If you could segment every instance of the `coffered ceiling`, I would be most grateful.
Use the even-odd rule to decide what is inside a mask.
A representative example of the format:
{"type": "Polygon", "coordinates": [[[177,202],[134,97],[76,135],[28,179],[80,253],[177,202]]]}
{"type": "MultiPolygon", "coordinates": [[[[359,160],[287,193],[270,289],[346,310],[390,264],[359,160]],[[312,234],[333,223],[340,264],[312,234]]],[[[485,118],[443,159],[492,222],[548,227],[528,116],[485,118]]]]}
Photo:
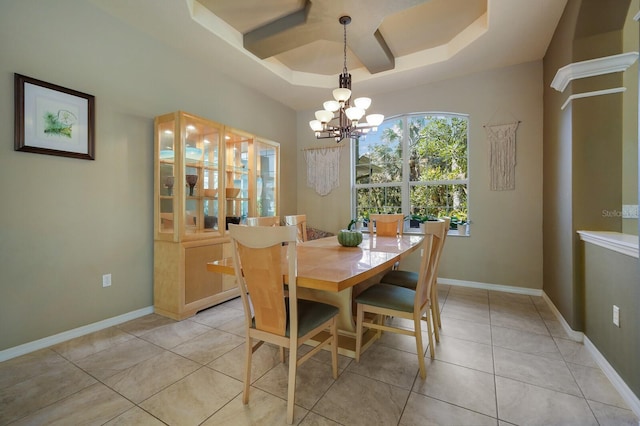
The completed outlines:
{"type": "Polygon", "coordinates": [[[330,96],[328,90],[337,87],[339,75],[343,68],[344,30],[338,19],[345,15],[352,17],[347,27],[347,67],[353,78],[353,91],[360,96],[369,96],[472,73],[542,59],[567,0],[176,0],[159,2],[155,0],[92,0],[95,4],[131,25],[196,59],[205,66],[228,75],[297,110],[312,109],[330,96]]]}

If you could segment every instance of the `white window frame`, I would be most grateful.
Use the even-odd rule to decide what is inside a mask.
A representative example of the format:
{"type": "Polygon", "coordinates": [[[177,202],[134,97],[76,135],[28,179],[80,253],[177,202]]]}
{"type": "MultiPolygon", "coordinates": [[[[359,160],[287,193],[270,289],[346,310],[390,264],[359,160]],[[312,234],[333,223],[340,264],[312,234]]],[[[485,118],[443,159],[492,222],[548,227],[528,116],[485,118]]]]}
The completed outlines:
{"type": "MultiPolygon", "coordinates": [[[[403,122],[403,129],[408,129],[408,120],[413,117],[418,116],[428,116],[432,115],[465,118],[467,119],[467,168],[466,179],[423,181],[409,181],[410,174],[409,165],[409,132],[403,132],[401,141],[402,151],[402,181],[397,182],[377,183],[356,184],[356,140],[351,140],[350,149],[351,207],[351,213],[352,217],[356,217],[357,190],[365,188],[396,187],[400,187],[401,193],[401,211],[407,217],[410,213],[410,190],[411,186],[426,185],[466,185],[467,189],[467,216],[470,217],[469,193],[470,172],[469,151],[470,142],[469,137],[469,117],[467,114],[431,111],[430,112],[408,113],[394,116],[386,118],[384,122],[402,120],[403,122]]],[[[404,228],[405,233],[416,229],[409,227],[409,221],[405,221],[404,228]]]]}

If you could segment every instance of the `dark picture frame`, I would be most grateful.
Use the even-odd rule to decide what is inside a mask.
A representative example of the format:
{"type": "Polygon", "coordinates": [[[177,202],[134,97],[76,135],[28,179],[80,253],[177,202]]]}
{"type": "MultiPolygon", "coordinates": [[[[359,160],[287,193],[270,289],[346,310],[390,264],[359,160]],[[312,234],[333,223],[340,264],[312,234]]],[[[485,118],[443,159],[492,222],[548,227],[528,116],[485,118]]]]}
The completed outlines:
{"type": "Polygon", "coordinates": [[[19,151],[76,158],[90,160],[95,160],[95,140],[94,136],[95,104],[94,96],[15,73],[14,84],[15,117],[14,128],[14,150],[19,151]]]}

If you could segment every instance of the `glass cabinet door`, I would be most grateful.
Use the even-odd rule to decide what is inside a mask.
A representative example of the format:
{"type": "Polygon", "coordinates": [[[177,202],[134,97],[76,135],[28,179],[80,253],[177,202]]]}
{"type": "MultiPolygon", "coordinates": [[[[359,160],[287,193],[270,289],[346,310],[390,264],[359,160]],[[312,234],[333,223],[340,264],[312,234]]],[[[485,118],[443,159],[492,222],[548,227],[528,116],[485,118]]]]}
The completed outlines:
{"type": "Polygon", "coordinates": [[[182,112],[178,112],[156,117],[156,132],[155,137],[156,145],[155,188],[156,238],[180,240],[185,236],[214,232],[223,232],[219,224],[221,213],[220,201],[222,172],[220,165],[223,160],[221,156],[222,125],[182,112]]]}
{"type": "Polygon", "coordinates": [[[158,221],[157,233],[170,235],[177,231],[174,214],[176,210],[175,201],[175,194],[176,174],[174,158],[175,144],[174,133],[176,124],[173,116],[163,116],[167,119],[161,120],[156,120],[156,139],[157,143],[156,150],[157,154],[158,174],[156,181],[156,190],[158,193],[158,207],[156,211],[159,216],[156,220],[158,221]]]}
{"type": "Polygon", "coordinates": [[[255,183],[256,191],[256,216],[275,216],[279,215],[278,208],[279,202],[278,198],[279,194],[278,188],[279,164],[279,145],[275,143],[262,140],[258,140],[256,144],[256,179],[255,183]]]}
{"type": "Polygon", "coordinates": [[[184,135],[183,153],[185,176],[184,228],[186,233],[219,231],[218,219],[219,215],[219,174],[221,127],[209,121],[185,114],[181,123],[181,134],[184,135]]]}
{"type": "Polygon", "coordinates": [[[251,184],[255,171],[252,160],[253,140],[252,136],[239,131],[228,129],[225,135],[225,156],[226,160],[225,173],[225,196],[226,204],[225,208],[226,216],[226,223],[243,223],[247,216],[254,216],[253,211],[254,207],[250,201],[254,199],[253,195],[254,189],[251,184]]]}

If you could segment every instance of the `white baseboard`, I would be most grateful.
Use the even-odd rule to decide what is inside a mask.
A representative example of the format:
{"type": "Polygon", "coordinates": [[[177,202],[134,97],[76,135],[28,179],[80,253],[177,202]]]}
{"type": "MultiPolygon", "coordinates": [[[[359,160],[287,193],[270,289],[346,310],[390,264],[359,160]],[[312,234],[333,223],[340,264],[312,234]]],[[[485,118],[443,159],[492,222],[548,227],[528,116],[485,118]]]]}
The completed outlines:
{"type": "Polygon", "coordinates": [[[522,294],[534,296],[541,296],[543,290],[527,288],[485,283],[479,282],[461,280],[444,278],[438,278],[438,284],[445,284],[466,287],[490,290],[504,292],[522,294]]]}
{"type": "MultiPolygon", "coordinates": [[[[640,400],[628,386],[606,359],[593,344],[584,333],[572,330],[561,314],[547,295],[543,292],[542,296],[571,339],[584,344],[585,348],[592,356],[601,369],[621,396],[625,402],[638,418],[640,418],[640,400]]],[[[638,424],[640,426],[640,420],[638,424]]]]}
{"type": "Polygon", "coordinates": [[[584,346],[593,357],[596,362],[615,388],[618,391],[625,402],[638,418],[640,418],[640,400],[613,368],[606,359],[598,350],[594,344],[585,335],[584,340],[584,346]]]}
{"type": "Polygon", "coordinates": [[[578,342],[583,342],[584,334],[581,332],[573,330],[566,321],[562,315],[543,290],[542,296],[545,301],[556,317],[571,340],[578,342]]]}
{"type": "Polygon", "coordinates": [[[583,333],[572,329],[544,291],[540,290],[484,283],[442,278],[438,278],[438,283],[459,286],[499,291],[537,296],[541,296],[545,301],[558,320],[569,337],[576,342],[582,342],[596,362],[629,407],[639,419],[640,417],[640,400],[613,368],[606,359],[583,333]]]}
{"type": "Polygon", "coordinates": [[[60,333],[41,339],[0,351],[0,362],[4,361],[69,340],[78,337],[116,325],[150,314],[154,312],[153,306],[149,306],[141,309],[90,324],[60,333]]]}

